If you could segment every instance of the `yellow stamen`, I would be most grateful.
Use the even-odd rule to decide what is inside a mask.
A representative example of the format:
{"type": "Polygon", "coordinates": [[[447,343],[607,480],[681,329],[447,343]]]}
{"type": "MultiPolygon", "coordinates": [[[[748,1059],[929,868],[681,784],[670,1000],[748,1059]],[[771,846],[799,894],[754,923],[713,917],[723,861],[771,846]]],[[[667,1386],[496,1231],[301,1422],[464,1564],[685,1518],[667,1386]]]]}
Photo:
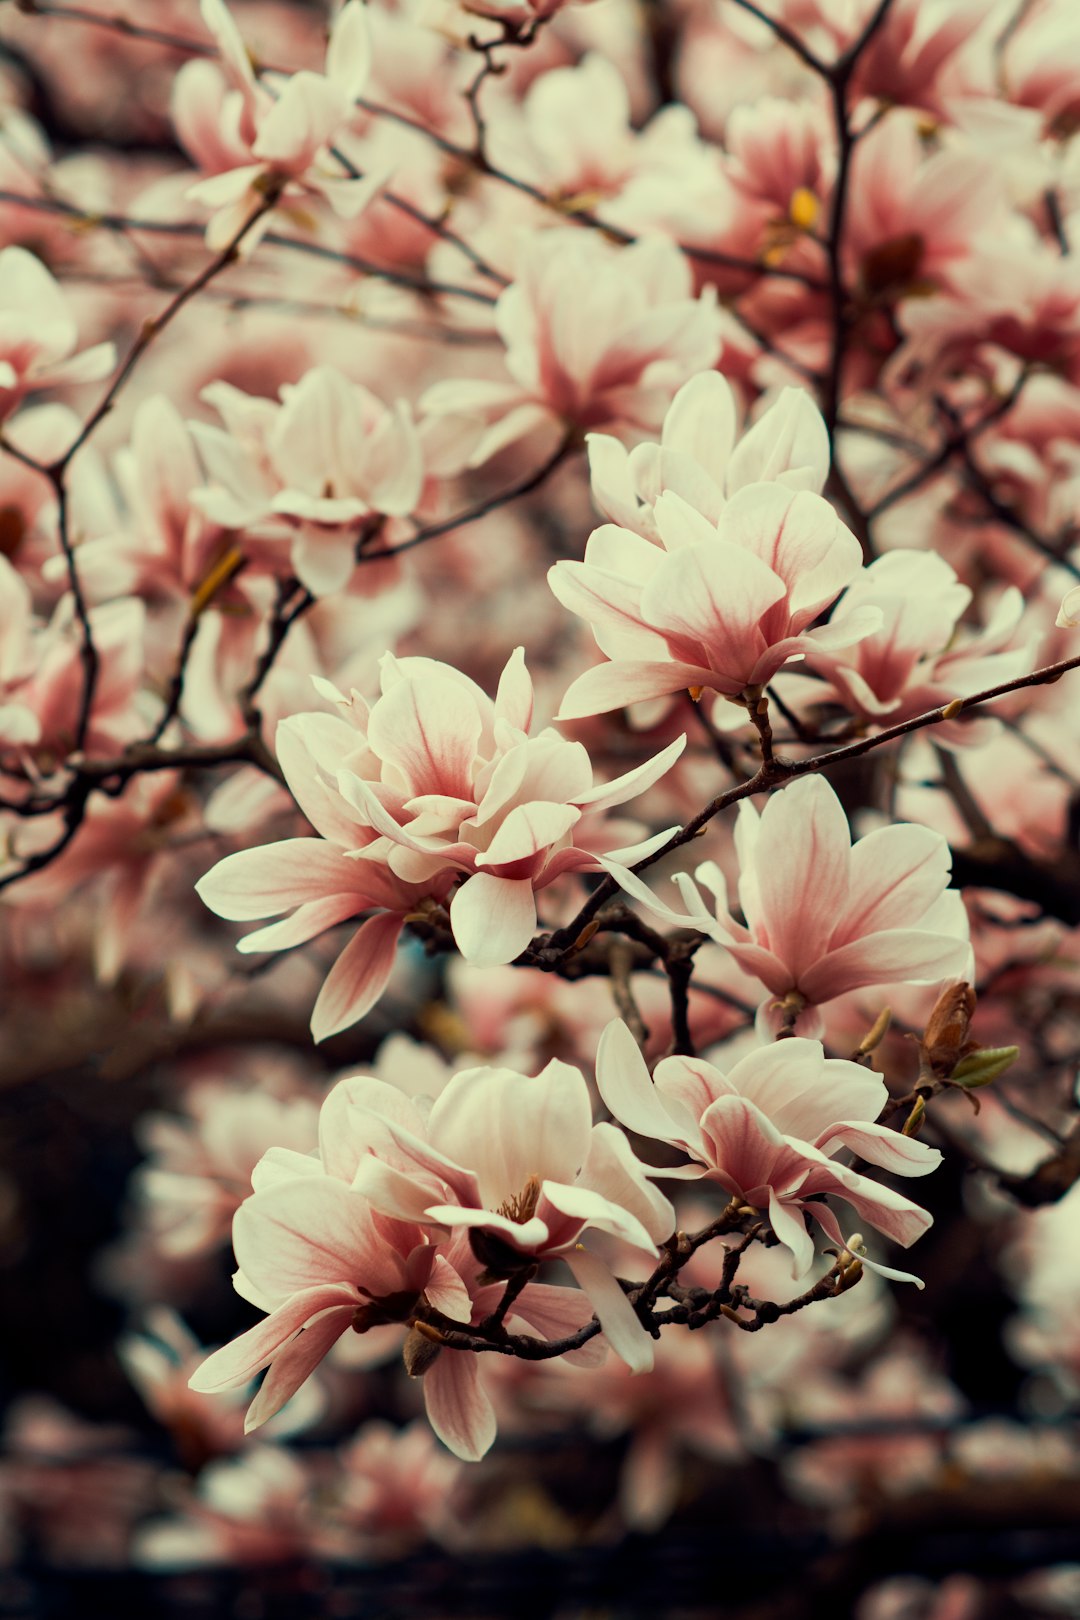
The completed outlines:
{"type": "Polygon", "coordinates": [[[816,224],[820,210],[819,200],[812,191],[805,187],[798,187],[792,195],[789,205],[789,219],[799,230],[808,231],[816,224]]]}

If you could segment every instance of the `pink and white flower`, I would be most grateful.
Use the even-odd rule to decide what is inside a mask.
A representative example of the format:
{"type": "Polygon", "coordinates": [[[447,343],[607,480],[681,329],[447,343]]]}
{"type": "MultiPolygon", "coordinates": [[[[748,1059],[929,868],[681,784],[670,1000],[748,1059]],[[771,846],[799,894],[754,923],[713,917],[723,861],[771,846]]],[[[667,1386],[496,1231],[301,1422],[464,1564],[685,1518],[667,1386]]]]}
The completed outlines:
{"type": "Polygon", "coordinates": [[[593,1124],[588,1087],[580,1070],[554,1059],[534,1078],[501,1068],[474,1068],[454,1075],[435,1102],[426,1121],[415,1107],[407,1113],[393,1097],[393,1113],[383,1118],[384,1142],[374,1135],[370,1157],[361,1160],[352,1183],[389,1217],[465,1232],[487,1280],[512,1277],[542,1261],[563,1259],[594,1307],[611,1347],[636,1371],[652,1365],[652,1345],[625,1294],[601,1260],[583,1248],[581,1240],[588,1228],[606,1232],[652,1254],[675,1226],[671,1203],[649,1185],[623,1134],[610,1124],[593,1124]]]}
{"type": "Polygon", "coordinates": [[[38,390],[100,379],[115,365],[115,346],[109,341],[75,353],[79,332],[64,292],[45,265],[30,251],[17,245],[0,250],[0,420],[11,414],[27,395],[38,390]]]}
{"type": "MultiPolygon", "coordinates": [[[[232,1233],[239,1269],[234,1280],[238,1292],[268,1313],[267,1319],[209,1358],[191,1379],[191,1388],[208,1393],[238,1387],[266,1366],[270,1369],[246,1417],[249,1431],[274,1416],[350,1327],[360,1334],[411,1325],[422,1302],[463,1325],[489,1315],[503,1293],[503,1283],[484,1275],[466,1236],[425,1217],[418,1222],[379,1212],[361,1190],[365,1175],[376,1163],[373,1153],[388,1151],[393,1167],[406,1160],[392,1133],[408,1142],[424,1125],[418,1105],[388,1083],[360,1075],[339,1083],[328,1096],[320,1114],[318,1153],[309,1156],[284,1148],[271,1149],[253,1174],[254,1191],[237,1212],[232,1233]]],[[[426,1340],[426,1366],[419,1370],[431,1425],[455,1454],[471,1460],[483,1454],[495,1438],[495,1414],[481,1381],[480,1357],[460,1350],[439,1350],[426,1340]]],[[[591,1301],[576,1291],[529,1282],[515,1301],[510,1320],[515,1330],[559,1339],[591,1320],[591,1301]]],[[[573,1354],[592,1365],[605,1348],[592,1342],[573,1354]]],[[[642,1183],[646,1207],[658,1209],[667,1204],[642,1183]]],[[[423,1201],[424,1182],[406,1182],[423,1201]]],[[[614,1211],[612,1218],[633,1219],[627,1212],[614,1211]]]]}
{"type": "MultiPolygon", "coordinates": [[[[1029,672],[1034,661],[1031,645],[1009,646],[1024,609],[1024,599],[1015,587],[1004,591],[986,629],[973,635],[960,629],[959,622],[973,595],[936,553],[898,550],[875,560],[849,587],[830,622],[836,626],[872,607],[882,614],[882,627],[840,651],[810,650],[805,666],[826,678],[829,697],[834,697],[860,722],[888,726],[1029,672]]],[[[988,718],[945,722],[935,730],[936,739],[952,743],[983,741],[995,722],[988,718]]]]}
{"type": "Polygon", "coordinates": [[[500,295],[495,311],[496,327],[506,347],[505,361],[510,381],[456,380],[436,383],[421,397],[421,410],[435,416],[450,415],[474,419],[479,437],[468,464],[477,467],[500,450],[538,429],[567,433],[595,428],[656,431],[676,390],[689,376],[714,364],[720,352],[720,325],[714,299],[707,294],[694,298],[689,262],[674,244],[656,238],[615,249],[590,232],[558,228],[529,236],[517,280],[500,295]]]}
{"type": "Polygon", "coordinates": [[[244,951],[295,947],[345,919],[373,912],[338,959],[316,1003],[311,1027],[319,1040],[360,1019],[384,991],[398,938],[405,921],[430,919],[433,909],[448,907],[450,927],[461,954],[482,966],[510,962],[526,948],[537,928],[536,892],[568,873],[600,871],[606,855],[631,863],[662,843],[668,832],[618,850],[612,846],[643,831],[638,824],[608,820],[605,812],[656,782],[681,754],[685,737],[613,782],[594,785],[588,752],[548,728],[531,737],[532,684],[519,648],[506,664],[494,702],[460,671],[427,659],[382,659],[382,695],[371,707],[356,693],[347,701],[325,683],[321,687],[340,701],[340,715],[304,714],[283,722],[276,735],[279,760],[291,790],[320,838],[292,839],[226,857],[196,885],[205,903],[222,916],[244,921],[294,911],[290,920],[258,930],[240,943],[244,951]]]}
{"type": "MultiPolygon", "coordinates": [[[[329,38],[324,75],[302,70],[289,76],[276,96],[256,75],[250,56],[223,0],[202,0],[201,13],[221,52],[222,69],[202,61],[189,63],[176,78],[173,113],[178,136],[196,163],[210,174],[189,188],[188,196],[215,210],[206,231],[207,246],[218,252],[227,246],[270,200],[308,193],[324,198],[342,217],[353,217],[370,201],[383,182],[382,177],[355,178],[330,152],[350,122],[356,99],[368,80],[370,53],[365,6],[351,0],[338,13],[329,38]]],[[[255,228],[246,234],[245,245],[249,251],[257,236],[255,228]]],[[[264,230],[270,222],[269,211],[259,221],[264,230]]]]}
{"type": "Polygon", "coordinates": [[[361,526],[378,517],[402,517],[412,512],[420,499],[424,473],[421,445],[408,406],[400,401],[392,407],[330,366],[319,366],[307,372],[298,384],[281,387],[281,403],[246,394],[222,381],[211,385],[201,396],[222,415],[224,429],[195,421],[189,426],[207,472],[206,486],[193,495],[193,504],[212,524],[241,533],[240,545],[255,567],[275,574],[290,569],[313,594],[323,596],[343,589],[352,574],[361,526]]]}
{"type": "Polygon", "coordinates": [[[690,910],[687,916],[660,905],[639,877],[610,865],[624,889],[667,921],[700,929],[727,949],[738,965],[769,992],[757,1011],[762,1035],[782,1027],[786,1011],[798,1033],[816,1037],[824,1027],[819,1007],[850,991],[875,984],[932,982],[965,973],[970,959],[967,918],[959,892],[948,888],[951,858],[947,840],[927,827],[903,824],[880,827],[852,845],[848,822],[836,794],[822,777],[800,778],[772,796],[760,814],[747,800],[740,804],[735,839],[740,868],[738,896],[745,924],[731,916],[725,876],[715,862],[702,863],[694,876],[714,896],[715,912],[709,910],[689,873],[673,878],[690,910]]]}
{"type": "MultiPolygon", "coordinates": [[[[638,1046],[620,1019],[606,1029],[597,1055],[597,1085],[611,1113],[629,1129],[682,1150],[693,1162],[690,1166],[651,1170],[653,1176],[714,1180],[735,1198],[767,1212],[773,1231],[793,1257],[793,1277],[805,1273],[814,1259],[814,1245],[804,1217],[811,1216],[833,1242],[849,1247],[823,1194],[851,1205],[860,1219],[907,1248],[932,1225],[932,1216],[906,1197],[837,1161],[834,1156],[844,1148],[894,1174],[924,1176],[940,1164],[941,1152],[875,1122],[890,1100],[883,1079],[849,1060],[827,1059],[819,1042],[796,1037],[748,1053],[726,1074],[701,1058],[664,1058],[651,1078],[638,1046]]],[[[863,1262],[897,1280],[919,1280],[866,1261],[854,1236],[850,1239],[863,1262]]]]}
{"type": "Polygon", "coordinates": [[[792,490],[777,482],[746,483],[712,519],[670,490],[659,495],[652,509],[659,545],[616,525],[604,525],[590,535],[583,562],[560,561],[548,572],[550,586],[562,604],[588,621],[607,662],[583,673],[562,699],[560,719],[578,718],[684,690],[710,689],[735,699],[766,684],[786,663],[815,649],[849,645],[877,626],[881,615],[872,607],[853,615],[843,627],[813,624],[857,574],[863,562],[860,544],[825,500],[808,489],[792,490]]]}
{"type": "Polygon", "coordinates": [[[786,387],[743,433],[738,432],[738,406],[734,390],[722,374],[710,371],[694,376],[678,390],[664,418],[659,442],[646,441],[629,450],[615,437],[592,432],[588,438],[592,494],[598,507],[614,524],[662,545],[653,510],[660,495],[670,490],[711,522],[717,524],[729,499],[749,484],[775,483],[792,490],[821,493],[829,471],[830,455],[827,427],[808,389],[786,387]]]}

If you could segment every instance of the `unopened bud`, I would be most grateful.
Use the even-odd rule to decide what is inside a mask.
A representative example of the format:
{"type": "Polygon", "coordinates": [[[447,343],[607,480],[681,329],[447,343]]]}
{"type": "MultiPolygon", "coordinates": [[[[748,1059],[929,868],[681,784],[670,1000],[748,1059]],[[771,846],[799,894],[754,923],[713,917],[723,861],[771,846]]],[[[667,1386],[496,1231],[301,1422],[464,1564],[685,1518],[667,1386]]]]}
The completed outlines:
{"type": "Polygon", "coordinates": [[[902,1128],[901,1134],[908,1137],[915,1137],[923,1121],[926,1111],[925,1099],[920,1096],[916,1100],[907,1119],[902,1128]]]}
{"type": "Polygon", "coordinates": [[[1015,1046],[996,1048],[981,1048],[967,1055],[954,1068],[951,1078],[954,1082],[968,1089],[978,1088],[989,1084],[1010,1068],[1019,1055],[1019,1048],[1015,1046]]]}
{"type": "Polygon", "coordinates": [[[429,1324],[417,1322],[410,1329],[404,1341],[402,1351],[405,1368],[409,1378],[420,1378],[430,1369],[442,1351],[442,1340],[436,1329],[432,1328],[429,1324]]]}
{"type": "Polygon", "coordinates": [[[853,1056],[856,1058],[870,1054],[879,1046],[890,1026],[892,1015],[890,1008],[884,1007],[871,1028],[858,1045],[853,1056]]]}
{"type": "Polygon", "coordinates": [[[950,1075],[968,1042],[970,1025],[977,1003],[976,995],[971,986],[961,980],[946,986],[940,994],[927,1023],[921,1044],[926,1061],[935,1072],[950,1075]]]}

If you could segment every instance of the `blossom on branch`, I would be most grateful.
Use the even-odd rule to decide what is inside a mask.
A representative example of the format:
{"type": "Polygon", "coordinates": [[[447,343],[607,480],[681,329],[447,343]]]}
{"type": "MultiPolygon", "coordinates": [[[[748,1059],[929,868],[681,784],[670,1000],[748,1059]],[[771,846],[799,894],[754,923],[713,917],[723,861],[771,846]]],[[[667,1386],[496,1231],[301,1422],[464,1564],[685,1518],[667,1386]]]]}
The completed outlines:
{"type": "Polygon", "coordinates": [[[215,210],[206,232],[207,246],[220,252],[252,222],[244,241],[248,251],[257,238],[256,217],[263,209],[262,230],[270,223],[269,205],[308,193],[324,198],[342,217],[354,217],[375,196],[383,177],[357,178],[330,152],[339,136],[348,129],[355,101],[368,80],[370,52],[365,6],[352,0],[339,11],[328,41],[325,75],[302,70],[289,76],[276,96],[256,75],[249,53],[223,0],[202,0],[201,13],[221,52],[222,68],[204,61],[189,62],[176,77],[172,115],[181,143],[208,177],[191,186],[187,195],[215,210]]]}
{"type": "Polygon", "coordinates": [[[79,331],[64,292],[45,265],[34,254],[19,246],[9,246],[0,251],[0,421],[12,413],[27,395],[42,389],[100,379],[115,366],[115,344],[107,341],[75,354],[79,331]]]}
{"type": "Polygon", "coordinates": [[[593,234],[566,227],[532,234],[526,243],[519,278],[500,295],[494,315],[511,381],[449,380],[436,383],[421,397],[421,409],[432,415],[462,417],[476,422],[477,440],[468,464],[477,467],[502,449],[538,429],[580,433],[592,428],[656,431],[676,390],[688,377],[714,364],[720,352],[720,320],[711,294],[694,298],[689,263],[674,244],[656,238],[615,249],[593,234]]]}
{"type": "Polygon", "coordinates": [[[189,425],[207,472],[208,484],[192,496],[193,505],[220,528],[238,531],[240,546],[254,569],[277,574],[292,573],[316,596],[340,591],[352,576],[360,530],[378,518],[402,517],[412,512],[420,497],[424,473],[421,445],[407,405],[400,401],[391,407],[329,365],[309,370],[298,383],[281,387],[281,404],[218,382],[203,391],[203,398],[221,414],[224,429],[195,421],[189,425]]]}
{"type": "Polygon", "coordinates": [[[873,607],[855,611],[844,625],[814,623],[862,568],[860,543],[824,499],[808,490],[794,491],[777,482],[747,483],[726,502],[715,521],[670,490],[659,495],[652,510],[660,545],[614,525],[604,525],[590,535],[583,562],[562,561],[549,570],[549,584],[561,603],[590,622],[598,645],[609,661],[583,673],[565,694],[559,718],[579,718],[687,689],[696,695],[706,688],[736,700],[763,687],[787,662],[814,649],[846,647],[878,626],[881,613],[873,607]]]}
{"type": "MultiPolygon", "coordinates": [[[[793,1256],[793,1277],[807,1272],[815,1251],[805,1217],[812,1217],[832,1241],[848,1248],[826,1196],[851,1204],[860,1219],[907,1248],[928,1229],[933,1218],[908,1198],[837,1161],[834,1155],[845,1149],[893,1174],[917,1176],[931,1172],[941,1161],[940,1151],[875,1122],[890,1101],[883,1079],[852,1061],[826,1058],[819,1042],[798,1037],[750,1052],[725,1073],[702,1059],[675,1056],[659,1062],[652,1080],[636,1042],[620,1019],[606,1028],[597,1055],[597,1085],[608,1108],[627,1128],[680,1149],[694,1162],[690,1166],[653,1169],[655,1176],[714,1180],[734,1197],[766,1212],[774,1233],[793,1256]]],[[[919,1283],[918,1278],[870,1263],[859,1253],[860,1262],[896,1279],[919,1283]]]]}
{"type": "MultiPolygon", "coordinates": [[[[420,1144],[425,1128],[419,1106],[388,1082],[360,1076],[340,1081],[322,1104],[316,1155],[272,1148],[253,1173],[253,1193],[238,1209],[233,1226],[237,1291],[267,1313],[266,1319],[209,1358],[191,1379],[192,1388],[206,1393],[236,1388],[267,1366],[269,1371],[246,1417],[249,1432],[275,1415],[349,1328],[360,1334],[412,1326],[431,1309],[464,1328],[489,1316],[504,1293],[505,1281],[489,1275],[465,1233],[424,1214],[424,1204],[446,1196],[444,1180],[400,1174],[413,1142],[420,1144]],[[381,1188],[383,1207],[392,1202],[387,1187],[408,1188],[421,1219],[381,1212],[362,1190],[369,1180],[381,1188]]],[[[589,1117],[585,1080],[565,1065],[556,1064],[532,1081],[510,1076],[519,1088],[533,1087],[539,1113],[518,1106],[483,1120],[504,1179],[525,1165],[519,1195],[534,1173],[557,1163],[565,1171],[574,1152],[583,1147],[579,1102],[584,1098],[586,1153],[589,1117]],[[577,1080],[582,1097],[567,1087],[564,1072],[577,1080]],[[529,1132],[547,1119],[541,1136],[529,1132]]],[[[495,1414],[481,1384],[481,1357],[459,1349],[440,1350],[438,1329],[405,1342],[406,1367],[422,1381],[429,1421],[457,1456],[474,1459],[488,1450],[495,1436],[495,1414]]],[[[530,1281],[516,1294],[509,1320],[512,1330],[554,1339],[574,1333],[590,1320],[593,1300],[585,1293],[530,1281]]],[[[670,1227],[668,1202],[651,1189],[620,1135],[621,1153],[594,1152],[592,1179],[638,1202],[653,1228],[670,1227]]],[[[614,1223],[650,1246],[649,1236],[632,1213],[583,1188],[551,1188],[572,1209],[589,1206],[573,1228],[614,1223]]],[[[446,1142],[452,1142],[463,1104],[450,1091],[460,1081],[467,1104],[473,1093],[468,1073],[451,1082],[431,1112],[446,1116],[446,1142]]],[[[633,1312],[609,1275],[607,1292],[618,1290],[624,1310],[610,1309],[617,1328],[633,1312]]],[[[529,1266],[538,1248],[534,1223],[522,1227],[529,1266]]],[[[572,1354],[590,1366],[605,1349],[590,1343],[572,1354]]],[[[579,1268],[592,1284],[601,1262],[579,1256],[579,1268]]],[[[476,1189],[476,1179],[459,1170],[455,1186],[476,1189]]],[[[650,1342],[634,1317],[634,1325],[647,1348],[650,1342]]],[[[559,1216],[565,1233],[575,1216],[559,1216]]]]}
{"type": "Polygon", "coordinates": [[[241,921],[294,912],[287,921],[261,929],[240,942],[244,951],[289,949],[350,918],[373,912],[339,957],[316,1003],[311,1028],[320,1041],[360,1019],[383,993],[392,968],[397,938],[406,921],[448,925],[463,956],[483,966],[510,962],[527,947],[537,927],[535,893],[568,873],[600,871],[607,856],[631,863],[665,841],[667,831],[626,848],[613,847],[643,831],[639,824],[608,820],[604,812],[653,785],[683,752],[685,736],[613,782],[594,785],[588,752],[549,728],[531,736],[532,686],[520,648],[507,663],[494,702],[460,671],[428,659],[383,657],[381,696],[371,707],[355,692],[349,701],[322,685],[340,704],[340,715],[305,714],[284,721],[277,732],[278,757],[289,786],[320,838],[293,839],[225,857],[196,886],[203,900],[220,915],[241,921]]]}
{"type": "Polygon", "coordinates": [[[740,871],[738,897],[745,924],[731,915],[725,877],[713,861],[698,866],[695,877],[714,896],[715,912],[709,910],[689,873],[673,878],[690,910],[686,916],[660,904],[639,877],[608,863],[624,889],[666,921],[698,928],[726,949],[745,972],[758,979],[769,993],[758,1009],[758,1028],[763,1037],[784,1028],[815,1037],[824,1029],[819,1007],[852,990],[876,984],[923,983],[964,974],[970,958],[967,917],[958,891],[948,889],[951,859],[946,839],[926,827],[900,824],[880,827],[852,845],[848,822],[837,795],[823,778],[802,777],[772,796],[760,814],[746,799],[740,804],[735,836],[740,871]]]}
{"type": "Polygon", "coordinates": [[[629,450],[614,436],[590,433],[588,443],[592,493],[597,506],[614,524],[662,545],[653,509],[661,494],[670,490],[711,522],[717,523],[729,499],[750,483],[775,483],[792,490],[822,493],[831,460],[826,426],[809,390],[786,387],[745,432],[738,434],[738,402],[729,381],[717,372],[703,372],[686,382],[676,394],[664,418],[659,442],[646,441],[629,450]]]}
{"type": "MultiPolygon", "coordinates": [[[[810,649],[805,666],[828,682],[822,698],[836,700],[861,723],[891,725],[1029,672],[1034,662],[1031,645],[1009,646],[1024,608],[1023,596],[1014,588],[1004,591],[988,626],[980,633],[965,635],[958,625],[973,596],[943,559],[933,553],[899,550],[877,559],[852,582],[830,620],[838,628],[870,607],[881,612],[882,626],[843,650],[810,649]]],[[[983,741],[996,724],[990,716],[944,722],[935,729],[935,739],[952,744],[983,741]]],[[[805,696],[813,702],[816,688],[806,685],[805,696]]]]}
{"type": "Polygon", "coordinates": [[[625,1294],[604,1263],[582,1247],[582,1237],[588,1229],[607,1233],[653,1255],[675,1227],[672,1204],[651,1186],[622,1133],[609,1123],[593,1124],[587,1083],[579,1070],[554,1059],[536,1077],[527,1077],[505,1068],[474,1068],[455,1075],[441,1092],[425,1122],[418,1108],[399,1104],[396,1091],[376,1094],[370,1107],[383,1123],[368,1122],[369,1156],[360,1160],[353,1182],[385,1216],[464,1233],[487,1281],[515,1279],[544,1261],[563,1259],[589,1299],[612,1348],[635,1372],[652,1366],[652,1344],[625,1294]],[[383,1114],[383,1097],[393,1105],[383,1114]]]}

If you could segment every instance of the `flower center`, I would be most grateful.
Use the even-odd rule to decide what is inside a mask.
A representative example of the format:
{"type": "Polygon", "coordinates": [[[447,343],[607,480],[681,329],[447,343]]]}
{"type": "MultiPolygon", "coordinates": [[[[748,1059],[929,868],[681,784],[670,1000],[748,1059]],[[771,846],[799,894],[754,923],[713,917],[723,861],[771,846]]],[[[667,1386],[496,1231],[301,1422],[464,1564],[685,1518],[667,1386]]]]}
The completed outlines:
{"type": "Polygon", "coordinates": [[[534,1214],[538,1203],[541,1187],[541,1179],[533,1173],[527,1178],[521,1191],[507,1199],[499,1208],[497,1213],[517,1224],[525,1224],[534,1214]]]}

